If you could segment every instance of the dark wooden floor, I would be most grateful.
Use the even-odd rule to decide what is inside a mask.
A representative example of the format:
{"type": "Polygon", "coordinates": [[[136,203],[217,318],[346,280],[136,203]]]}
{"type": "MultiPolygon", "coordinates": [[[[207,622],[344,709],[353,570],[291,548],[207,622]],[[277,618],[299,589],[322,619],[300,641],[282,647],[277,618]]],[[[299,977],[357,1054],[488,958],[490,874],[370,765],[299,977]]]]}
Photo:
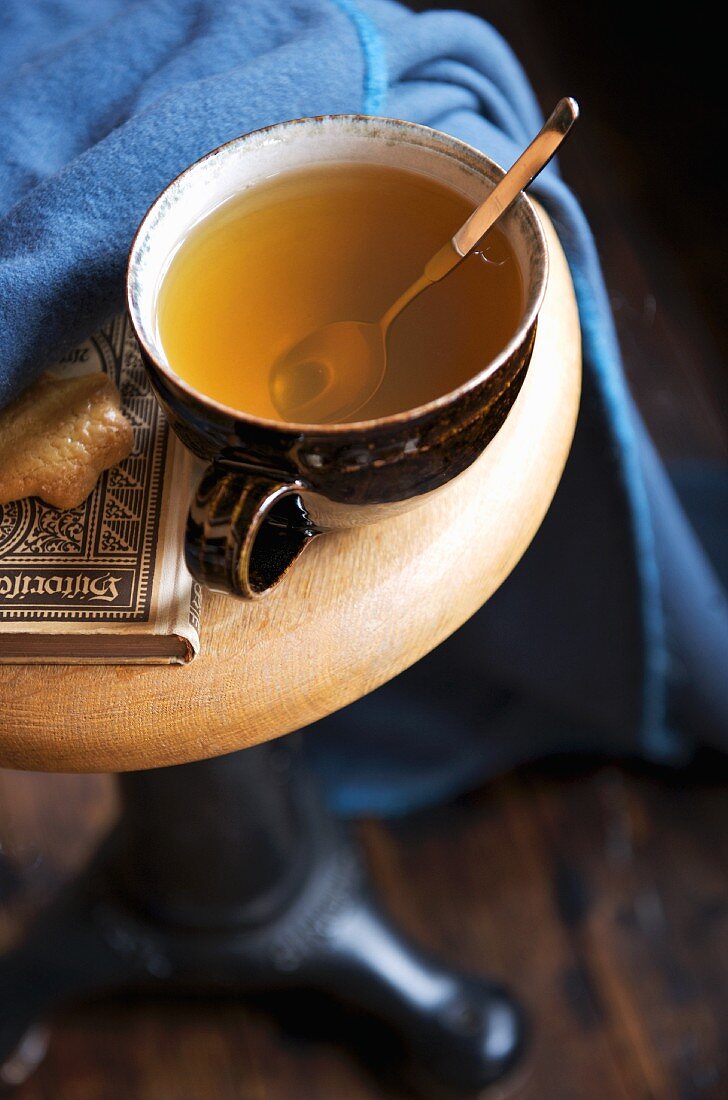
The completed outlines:
{"type": "MultiPolygon", "coordinates": [[[[686,772],[666,773],[570,760],[521,771],[456,804],[389,826],[365,822],[362,833],[382,896],[411,934],[458,964],[493,973],[511,984],[528,1008],[533,1027],[531,1050],[521,1073],[489,1096],[542,1100],[719,1100],[728,1095],[728,771],[722,758],[705,757],[686,772]]],[[[626,33],[628,5],[549,5],[532,0],[459,3],[491,18],[525,60],[544,108],[566,91],[579,97],[585,114],[561,164],[583,200],[598,239],[633,390],[665,457],[723,459],[728,453],[725,411],[723,263],[725,236],[718,233],[719,192],[706,146],[718,109],[712,98],[709,44],[701,68],[688,64],[696,33],[690,22],[679,33],[661,26],[649,43],[626,33]],[[692,182],[676,149],[675,132],[699,174],[692,182]]],[[[401,1095],[373,1082],[359,1064],[332,1043],[318,1042],[275,1024],[260,1007],[193,1001],[116,1002],[75,1007],[57,1019],[47,1060],[17,1100],[405,1100],[401,1095]]],[[[0,780],[0,874],[0,951],[14,943],[28,918],[87,854],[115,812],[110,779],[3,773],[0,780]]]]}
{"type": "MultiPolygon", "coordinates": [[[[533,1100],[720,1100],[728,1094],[728,787],[725,764],[712,758],[686,774],[658,774],[564,761],[497,781],[480,794],[389,827],[366,822],[361,829],[378,885],[391,910],[412,935],[458,964],[495,973],[513,986],[529,1010],[533,1029],[531,1048],[522,1071],[491,1095],[533,1100]]],[[[400,1093],[377,1084],[340,1048],[275,1025],[266,1013],[231,1001],[131,1001],[99,1003],[66,1011],[54,1027],[48,1060],[17,1096],[19,1100],[361,1100],[405,1100],[400,1093]]],[[[4,882],[5,902],[0,909],[0,951],[12,944],[27,916],[84,857],[113,811],[111,782],[103,777],[55,777],[0,773],[0,837],[22,880],[4,882]]]]}

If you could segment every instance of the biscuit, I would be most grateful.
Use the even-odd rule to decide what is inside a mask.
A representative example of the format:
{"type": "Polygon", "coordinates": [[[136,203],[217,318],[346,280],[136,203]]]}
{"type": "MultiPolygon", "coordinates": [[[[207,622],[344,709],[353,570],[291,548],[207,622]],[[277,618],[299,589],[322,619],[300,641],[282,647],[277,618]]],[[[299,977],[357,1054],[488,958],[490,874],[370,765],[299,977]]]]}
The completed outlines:
{"type": "Polygon", "coordinates": [[[27,496],[37,496],[53,506],[64,509],[72,508],[83,502],[93,489],[101,472],[127,457],[133,446],[133,430],[121,411],[119,394],[112,380],[103,372],[63,379],[44,374],[16,400],[0,411],[0,505],[27,496]]]}

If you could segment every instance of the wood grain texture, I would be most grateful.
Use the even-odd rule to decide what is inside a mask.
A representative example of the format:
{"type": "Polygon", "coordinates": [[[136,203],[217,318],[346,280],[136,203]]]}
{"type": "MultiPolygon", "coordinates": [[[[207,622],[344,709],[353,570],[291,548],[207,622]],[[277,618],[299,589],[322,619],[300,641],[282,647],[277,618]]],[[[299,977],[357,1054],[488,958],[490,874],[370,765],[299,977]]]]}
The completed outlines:
{"type": "Polygon", "coordinates": [[[546,215],[542,213],[549,241],[551,271],[531,365],[520,396],[500,433],[474,465],[416,510],[362,530],[334,533],[313,544],[280,588],[258,604],[246,604],[206,593],[203,607],[202,654],[185,668],[7,666],[0,669],[0,764],[10,767],[65,771],[118,771],[166,765],[217,755],[267,740],[308,724],[361,697],[417,661],[459,627],[488,599],[521,557],[538,528],[555,492],[572,441],[581,384],[580,332],[572,284],[563,252],[546,215]]]}

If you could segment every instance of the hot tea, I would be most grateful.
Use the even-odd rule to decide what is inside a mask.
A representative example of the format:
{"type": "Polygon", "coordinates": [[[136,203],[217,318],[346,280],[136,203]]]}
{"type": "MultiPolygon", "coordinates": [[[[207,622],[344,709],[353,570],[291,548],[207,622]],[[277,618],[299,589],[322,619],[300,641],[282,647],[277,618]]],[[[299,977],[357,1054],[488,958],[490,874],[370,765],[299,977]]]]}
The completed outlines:
{"type": "MultiPolygon", "coordinates": [[[[274,420],[283,419],[272,392],[272,371],[279,358],[315,329],[339,321],[377,322],[402,292],[421,274],[426,263],[467,218],[474,204],[444,184],[423,175],[390,166],[356,163],[329,163],[288,171],[251,187],[219,206],[190,231],[171,259],[158,291],[157,316],[159,339],[174,372],[200,392],[239,411],[274,420]]],[[[411,409],[455,389],[485,367],[514,336],[523,311],[523,289],[519,267],[505,234],[497,226],[488,233],[481,248],[407,307],[388,330],[386,371],[380,388],[349,416],[316,415],[316,402],[308,403],[306,417],[286,416],[311,423],[370,420],[411,409]]],[[[347,371],[347,357],[343,354],[335,369],[347,371]]]]}

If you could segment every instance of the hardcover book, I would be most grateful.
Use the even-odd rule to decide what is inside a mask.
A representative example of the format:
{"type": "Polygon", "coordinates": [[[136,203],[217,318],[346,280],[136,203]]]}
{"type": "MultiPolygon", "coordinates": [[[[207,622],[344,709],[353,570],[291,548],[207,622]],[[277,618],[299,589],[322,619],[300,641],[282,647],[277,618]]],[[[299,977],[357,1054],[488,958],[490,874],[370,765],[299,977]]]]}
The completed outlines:
{"type": "Polygon", "coordinates": [[[120,391],[124,413],[133,427],[134,445],[130,456],[102,474],[93,492],[80,507],[62,511],[36,498],[25,498],[0,506],[0,662],[109,663],[186,663],[199,652],[200,589],[186,570],[183,553],[183,536],[195,461],[172,433],[151,391],[128,320],[122,315],[67,355],[49,372],[60,377],[103,370],[112,377],[120,391]]]}

